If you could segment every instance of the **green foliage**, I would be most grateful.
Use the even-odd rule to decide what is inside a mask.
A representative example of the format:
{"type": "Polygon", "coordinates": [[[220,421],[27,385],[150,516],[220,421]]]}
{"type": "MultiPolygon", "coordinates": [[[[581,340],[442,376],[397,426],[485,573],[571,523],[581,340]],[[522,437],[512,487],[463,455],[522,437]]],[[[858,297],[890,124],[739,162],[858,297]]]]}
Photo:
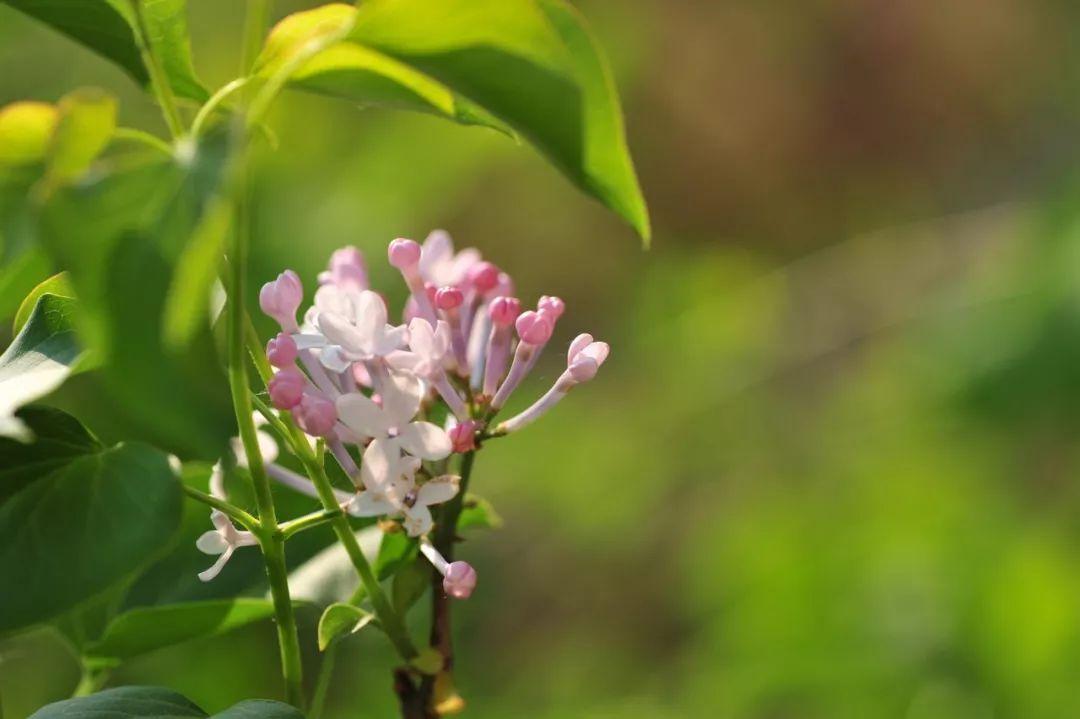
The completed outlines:
{"type": "Polygon", "coordinates": [[[41,297],[47,294],[57,297],[74,299],[74,292],[67,273],[63,272],[54,275],[41,282],[26,295],[15,314],[13,322],[13,333],[17,335],[29,320],[41,297]]]}
{"type": "MultiPolygon", "coordinates": [[[[80,302],[81,336],[103,359],[102,377],[111,397],[121,406],[131,435],[152,441],[189,457],[216,458],[233,430],[225,379],[218,362],[207,315],[208,300],[192,303],[186,314],[173,310],[167,327],[184,329],[164,336],[170,289],[180,265],[191,267],[184,253],[191,237],[198,231],[208,204],[219,190],[226,147],[222,138],[213,136],[192,149],[193,156],[183,161],[148,152],[117,162],[90,181],[58,188],[43,209],[43,240],[58,264],[67,268],[80,302]]],[[[208,268],[216,267],[217,256],[211,253],[199,253],[208,268]]]]}
{"type": "Polygon", "coordinates": [[[403,615],[420,599],[431,584],[432,570],[430,565],[425,558],[417,556],[400,567],[393,575],[391,587],[391,597],[394,608],[398,613],[403,615]]]}
{"type": "Polygon", "coordinates": [[[499,529],[503,524],[503,519],[495,510],[492,504],[488,500],[470,493],[465,499],[457,525],[459,530],[476,529],[499,529]]]}
{"type": "Polygon", "coordinates": [[[367,611],[352,604],[334,603],[326,608],[320,618],[318,626],[318,644],[320,650],[325,651],[334,640],[359,631],[376,619],[374,615],[367,611]]]}
{"type": "Polygon", "coordinates": [[[53,180],[72,179],[82,174],[105,147],[111,138],[115,129],[117,108],[115,99],[103,91],[95,89],[83,89],[66,95],[58,105],[59,115],[48,151],[47,161],[49,174],[53,180]]]}
{"type": "Polygon", "coordinates": [[[190,640],[218,635],[273,616],[273,605],[268,599],[238,598],[230,600],[194,602],[132,609],[120,615],[109,624],[100,639],[90,644],[83,653],[87,662],[95,666],[112,666],[149,652],[190,640]]]}
{"type": "Polygon", "coordinates": [[[577,185],[617,212],[647,240],[650,234],[648,215],[627,150],[618,99],[608,71],[582,18],[563,2],[552,0],[537,3],[532,0],[378,0],[358,6],[330,5],[288,17],[272,32],[259,65],[264,76],[283,72],[299,87],[353,100],[429,112],[465,124],[480,124],[509,130],[528,139],[577,185]],[[313,41],[323,40],[329,46],[308,59],[313,41]]]}
{"type": "Polygon", "coordinates": [[[57,388],[78,366],[84,355],[77,340],[74,325],[76,300],[45,293],[38,298],[30,315],[12,343],[0,357],[0,436],[14,437],[24,441],[30,440],[32,436],[22,420],[15,416],[15,411],[25,404],[45,396],[57,388]]]}
{"type": "Polygon", "coordinates": [[[31,445],[0,438],[0,481],[6,489],[0,509],[0,572],[7,586],[19,589],[0,594],[0,633],[44,622],[130,577],[169,544],[180,522],[181,491],[165,454],[144,445],[127,443],[105,448],[71,417],[57,410],[29,409],[19,415],[38,439],[31,445]]]}
{"type": "Polygon", "coordinates": [[[149,46],[159,56],[173,92],[182,97],[200,101],[206,99],[206,93],[196,77],[192,66],[186,21],[186,0],[134,0],[142,6],[139,12],[124,0],[1,0],[6,4],[50,26],[120,66],[142,85],[149,85],[150,77],[142,47],[149,46]]]}
{"type": "MultiPolygon", "coordinates": [[[[210,716],[191,701],[172,690],[156,687],[131,686],[107,690],[91,696],[74,698],[48,705],[32,715],[30,719],[103,719],[107,717],[129,717],[143,719],[205,719],[210,716]]],[[[262,700],[247,700],[212,716],[216,719],[303,719],[303,715],[293,707],[277,702],[262,700]]]]}

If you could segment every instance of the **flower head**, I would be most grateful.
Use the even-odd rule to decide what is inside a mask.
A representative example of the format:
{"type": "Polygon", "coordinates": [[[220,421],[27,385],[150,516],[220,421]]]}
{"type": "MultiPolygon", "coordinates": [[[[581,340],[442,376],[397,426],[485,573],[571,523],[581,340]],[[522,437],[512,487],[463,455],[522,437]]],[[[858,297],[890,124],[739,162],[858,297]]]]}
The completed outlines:
{"type": "Polygon", "coordinates": [[[422,246],[422,252],[419,262],[419,274],[425,282],[439,287],[464,284],[470,268],[481,260],[481,255],[476,249],[468,248],[455,253],[452,239],[448,233],[442,230],[435,230],[429,234],[422,246]]]}
{"type": "Polygon", "coordinates": [[[390,374],[390,381],[386,383],[381,392],[381,405],[361,393],[344,394],[337,401],[337,411],[343,424],[359,436],[385,440],[415,457],[427,460],[443,459],[451,453],[452,445],[446,432],[433,423],[422,421],[412,421],[420,407],[423,391],[420,380],[413,375],[401,373],[390,374]]]}

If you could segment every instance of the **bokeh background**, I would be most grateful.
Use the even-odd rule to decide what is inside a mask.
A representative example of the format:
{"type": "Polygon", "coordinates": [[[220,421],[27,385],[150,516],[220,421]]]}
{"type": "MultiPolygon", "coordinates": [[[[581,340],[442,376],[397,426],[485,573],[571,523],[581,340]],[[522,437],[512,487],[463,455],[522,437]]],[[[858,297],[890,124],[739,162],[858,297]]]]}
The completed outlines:
{"type": "MultiPolygon", "coordinates": [[[[614,353],[598,379],[522,435],[493,443],[480,455],[473,488],[496,505],[506,526],[471,537],[462,551],[478,567],[482,581],[473,599],[457,607],[459,683],[472,717],[1037,719],[1080,716],[1080,208],[1077,4],[1061,0],[810,0],[797,3],[677,0],[579,1],[610,54],[625,101],[629,139],[653,214],[656,240],[648,253],[617,219],[579,194],[533,152],[492,133],[291,92],[273,118],[281,149],[262,158],[257,190],[256,282],[289,265],[312,278],[333,248],[354,243],[368,253],[376,284],[401,297],[383,259],[387,241],[441,227],[513,273],[523,297],[560,294],[569,304],[553,346],[585,330],[610,341],[614,353]]],[[[120,72],[52,32],[0,6],[0,105],[24,97],[52,101],[76,85],[101,85],[121,95],[123,124],[159,128],[155,108],[120,72]]],[[[226,637],[175,647],[131,663],[113,681],[176,687],[212,711],[248,696],[278,695],[274,633],[267,622],[226,637]]],[[[78,670],[59,642],[45,631],[0,642],[2,716],[17,719],[72,691],[78,670]]],[[[394,716],[388,645],[371,631],[342,647],[327,712],[330,718],[394,716]]],[[[242,3],[190,0],[196,61],[203,78],[216,87],[236,74],[242,3]]],[[[515,403],[530,402],[559,371],[560,352],[551,351],[515,403]]],[[[301,615],[309,664],[317,662],[311,612],[301,615]]],[[[278,1],[278,16],[315,3],[278,1]]],[[[190,507],[196,531],[206,520],[190,507]]]]}

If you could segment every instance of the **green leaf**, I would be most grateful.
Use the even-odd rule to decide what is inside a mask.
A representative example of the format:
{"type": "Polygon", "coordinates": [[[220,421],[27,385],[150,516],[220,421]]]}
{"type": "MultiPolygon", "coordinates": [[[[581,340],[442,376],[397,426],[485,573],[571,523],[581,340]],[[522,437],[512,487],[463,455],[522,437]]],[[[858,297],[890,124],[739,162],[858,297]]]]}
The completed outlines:
{"type": "MultiPolygon", "coordinates": [[[[171,690],[159,687],[129,686],[106,690],[90,696],[73,698],[48,705],[31,715],[31,719],[207,719],[207,713],[185,697],[171,690]]],[[[295,708],[279,702],[255,699],[241,702],[222,712],[212,715],[216,719],[303,719],[303,715],[295,708]]]]}
{"type": "Polygon", "coordinates": [[[432,569],[425,559],[417,557],[399,569],[393,576],[391,591],[392,605],[399,614],[404,615],[421,597],[431,584],[432,574],[432,569]]]}
{"type": "MultiPolygon", "coordinates": [[[[150,78],[140,52],[138,37],[138,20],[128,0],[0,0],[4,3],[48,25],[120,66],[143,86],[149,85],[150,78]]],[[[159,58],[174,93],[182,97],[202,102],[207,96],[192,69],[186,19],[186,0],[135,0],[142,3],[148,43],[159,58]]]]}
{"type": "MultiPolygon", "coordinates": [[[[27,248],[0,269],[0,318],[8,318],[21,309],[21,304],[28,294],[32,292],[37,284],[45,280],[52,271],[51,262],[46,252],[39,246],[27,248]]],[[[28,312],[19,327],[29,318],[28,312]]],[[[32,312],[33,304],[28,309],[32,312]]]]}
{"type": "Polygon", "coordinates": [[[628,221],[647,242],[650,234],[648,215],[627,149],[618,99],[606,65],[581,17],[561,0],[374,0],[361,4],[348,39],[419,70],[488,111],[529,140],[582,189],[600,200],[628,221]]]}
{"type": "Polygon", "coordinates": [[[476,529],[497,529],[502,527],[503,521],[489,501],[473,494],[468,494],[465,499],[463,508],[459,517],[457,526],[458,530],[476,529]]]}
{"type": "Polygon", "coordinates": [[[417,656],[412,659],[409,663],[411,667],[424,674],[432,676],[437,674],[442,671],[446,664],[445,657],[436,649],[430,646],[422,648],[417,656]]]}
{"type": "MultiPolygon", "coordinates": [[[[417,541],[403,532],[383,532],[379,547],[379,551],[373,566],[377,578],[381,581],[389,578],[415,558],[418,554],[419,550],[417,541]]],[[[361,584],[357,589],[356,598],[362,598],[367,593],[361,584]]]]}
{"type": "Polygon", "coordinates": [[[351,604],[341,603],[333,603],[325,609],[320,619],[318,627],[318,642],[320,650],[324,651],[337,638],[360,631],[375,619],[374,615],[367,611],[351,604]]]}
{"type": "Polygon", "coordinates": [[[183,266],[189,243],[221,189],[226,149],[223,137],[214,134],[181,160],[152,153],[129,156],[100,168],[93,178],[54,191],[42,211],[42,241],[58,266],[66,267],[80,302],[80,338],[104,363],[100,374],[111,403],[128,434],[166,448],[185,458],[218,458],[234,429],[228,390],[211,332],[206,303],[197,304],[181,322],[185,332],[166,335],[168,296],[183,266]],[[182,334],[188,341],[179,347],[175,340],[182,334]]]}
{"type": "Polygon", "coordinates": [[[506,125],[440,83],[407,65],[355,42],[338,41],[306,60],[300,56],[310,52],[311,43],[348,29],[356,17],[356,7],[340,4],[332,4],[288,16],[273,29],[256,65],[258,75],[266,80],[284,72],[291,86],[313,92],[356,102],[429,113],[467,125],[487,126],[514,135],[506,125]]]}
{"type": "Polygon", "coordinates": [[[46,279],[37,285],[28,293],[19,306],[13,322],[13,333],[17,334],[28,321],[39,300],[43,295],[47,294],[59,297],[74,299],[75,295],[67,273],[62,271],[46,279]]]}
{"type": "Polygon", "coordinates": [[[212,287],[217,277],[233,215],[231,203],[219,199],[213,203],[198,223],[191,238],[179,257],[165,304],[163,322],[163,338],[166,346],[173,349],[185,347],[197,334],[200,322],[207,319],[212,287]]]}
{"type": "Polygon", "coordinates": [[[47,103],[28,101],[23,101],[10,104],[0,109],[0,166],[17,166],[41,162],[45,156],[58,120],[57,107],[47,103]]]}
{"type": "Polygon", "coordinates": [[[0,507],[0,573],[6,586],[18,590],[0,592],[0,634],[45,622],[125,580],[168,546],[181,520],[181,488],[165,454],[142,444],[121,444],[105,449],[70,417],[56,410],[27,410],[19,415],[38,439],[32,446],[0,438],[0,486],[11,488],[0,507]]]}
{"type": "Polygon", "coordinates": [[[251,623],[267,619],[274,615],[272,602],[262,599],[238,598],[232,600],[206,601],[132,609],[119,616],[109,624],[100,640],[90,645],[85,652],[87,659],[97,664],[113,665],[152,651],[190,640],[223,634],[251,623]]]}
{"type": "Polygon", "coordinates": [[[26,425],[14,414],[18,408],[55,390],[75,369],[83,354],[76,337],[73,322],[75,300],[44,293],[38,300],[28,320],[7,350],[0,357],[0,437],[14,437],[22,441],[29,441],[33,436],[26,425]]]}
{"type": "Polygon", "coordinates": [[[128,686],[106,690],[90,696],[73,698],[47,705],[31,715],[30,719],[109,719],[113,718],[150,719],[177,719],[190,718],[205,719],[206,713],[189,700],[178,693],[159,687],[128,686]]]}
{"type": "Polygon", "coordinates": [[[70,179],[82,174],[108,143],[115,129],[117,108],[115,98],[100,90],[86,88],[69,93],[58,103],[59,117],[48,151],[48,165],[51,176],[56,179],[70,179]]]}

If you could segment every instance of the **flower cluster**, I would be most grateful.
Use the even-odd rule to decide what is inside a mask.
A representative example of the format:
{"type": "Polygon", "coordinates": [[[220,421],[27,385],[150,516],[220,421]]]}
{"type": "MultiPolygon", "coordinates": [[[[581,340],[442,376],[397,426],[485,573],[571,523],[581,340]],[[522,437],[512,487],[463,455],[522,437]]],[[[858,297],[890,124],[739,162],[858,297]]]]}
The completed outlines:
{"type": "MultiPolygon", "coordinates": [[[[582,333],[570,344],[566,367],[548,392],[518,415],[497,424],[493,420],[538,361],[566,307],[558,297],[541,296],[534,310],[524,310],[510,277],[472,248],[456,252],[448,233],[435,230],[422,245],[407,239],[395,239],[388,247],[388,260],[401,273],[409,293],[400,324],[391,323],[384,298],[370,289],[363,255],[353,246],[334,251],[308,309],[297,319],[304,295],[301,279],[289,269],[261,288],[260,307],[282,329],[265,348],[275,372],[266,389],[275,409],[290,413],[298,426],[311,437],[321,438],[355,485],[355,493],[338,492],[342,506],[353,516],[379,516],[394,520],[411,536],[421,538],[421,551],[444,576],[448,595],[467,598],[476,582],[476,572],[464,562],[447,562],[425,537],[435,525],[430,507],[450,501],[460,490],[458,477],[444,473],[448,455],[475,451],[485,439],[513,432],[542,416],[574,387],[593,378],[608,354],[608,345],[582,333]],[[437,424],[429,419],[442,416],[438,404],[445,405],[445,421],[437,424]]],[[[305,479],[267,459],[270,476],[310,495],[314,491],[305,479]]],[[[207,550],[241,545],[225,532],[220,539],[202,541],[207,550]]]]}

